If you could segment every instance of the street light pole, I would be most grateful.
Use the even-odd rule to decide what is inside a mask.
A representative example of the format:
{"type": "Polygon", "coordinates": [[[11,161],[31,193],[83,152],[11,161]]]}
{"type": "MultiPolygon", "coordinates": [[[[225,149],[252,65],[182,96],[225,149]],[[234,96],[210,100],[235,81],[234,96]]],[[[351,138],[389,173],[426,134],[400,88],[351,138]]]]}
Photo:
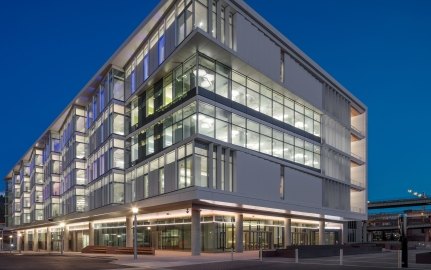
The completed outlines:
{"type": "Polygon", "coordinates": [[[139,209],[135,207],[132,208],[132,212],[134,215],[134,228],[133,232],[134,236],[134,241],[133,245],[134,249],[134,260],[138,259],[137,258],[137,215],[139,211],[139,209]]]}

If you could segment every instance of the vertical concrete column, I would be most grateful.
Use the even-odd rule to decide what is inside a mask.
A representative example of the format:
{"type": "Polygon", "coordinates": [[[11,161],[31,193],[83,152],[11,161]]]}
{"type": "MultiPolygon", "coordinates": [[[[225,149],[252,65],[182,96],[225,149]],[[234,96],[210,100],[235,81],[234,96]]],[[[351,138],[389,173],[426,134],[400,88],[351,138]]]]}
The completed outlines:
{"type": "Polygon", "coordinates": [[[201,251],[201,229],[200,218],[201,218],[200,214],[200,210],[196,209],[192,209],[191,222],[191,250],[192,256],[199,256],[201,251]]]}
{"type": "Polygon", "coordinates": [[[286,247],[292,245],[292,239],[291,234],[292,236],[291,225],[291,219],[289,218],[285,218],[284,223],[284,246],[286,247]]]}
{"type": "Polygon", "coordinates": [[[216,188],[220,190],[222,189],[222,181],[221,168],[222,164],[221,161],[222,151],[222,147],[220,146],[216,146],[216,188]]]}
{"type": "Polygon", "coordinates": [[[89,222],[89,246],[94,246],[94,226],[93,222],[89,222]]]}
{"type": "Polygon", "coordinates": [[[46,236],[46,248],[47,252],[51,252],[51,244],[52,238],[51,234],[51,230],[48,226],[46,236]]]}
{"type": "Polygon", "coordinates": [[[348,242],[348,222],[343,222],[342,225],[342,229],[341,238],[339,244],[344,244],[348,242]]]}
{"type": "Polygon", "coordinates": [[[243,244],[243,214],[237,214],[235,218],[235,251],[238,253],[242,253],[244,249],[243,244]]]}
{"type": "Polygon", "coordinates": [[[319,245],[324,245],[325,243],[325,221],[320,221],[319,224],[319,245]]]}
{"type": "Polygon", "coordinates": [[[430,238],[429,236],[430,234],[430,229],[425,229],[425,242],[429,242],[430,238]]]}
{"type": "Polygon", "coordinates": [[[64,226],[63,231],[63,250],[64,252],[68,252],[69,250],[69,230],[68,226],[64,226]]]}
{"type": "Polygon", "coordinates": [[[128,216],[127,218],[126,216],[126,247],[133,247],[133,218],[132,216],[128,216]]]}
{"type": "Polygon", "coordinates": [[[76,231],[72,231],[71,234],[71,242],[70,251],[74,251],[78,250],[76,248],[76,242],[77,240],[76,235],[76,231]]]}
{"type": "Polygon", "coordinates": [[[208,187],[211,188],[216,188],[214,171],[213,164],[213,160],[214,144],[210,142],[209,147],[208,155],[207,159],[208,163],[207,165],[208,171],[208,187]]]}
{"type": "Polygon", "coordinates": [[[27,231],[23,231],[23,234],[22,232],[24,242],[23,249],[24,251],[28,251],[29,246],[28,243],[28,235],[27,231]]]}
{"type": "Polygon", "coordinates": [[[33,251],[38,251],[38,233],[37,229],[34,229],[33,234],[33,251]]]}
{"type": "Polygon", "coordinates": [[[224,161],[225,161],[223,167],[224,165],[224,190],[228,191],[232,191],[231,179],[230,175],[231,177],[229,162],[230,154],[230,150],[228,147],[226,150],[225,148],[224,161]]]}

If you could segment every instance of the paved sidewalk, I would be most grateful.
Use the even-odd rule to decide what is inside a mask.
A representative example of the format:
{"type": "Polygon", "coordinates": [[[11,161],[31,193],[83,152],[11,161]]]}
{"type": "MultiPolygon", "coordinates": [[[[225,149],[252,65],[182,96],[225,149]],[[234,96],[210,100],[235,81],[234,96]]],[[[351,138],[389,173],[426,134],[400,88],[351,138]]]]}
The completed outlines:
{"type": "MultiPolygon", "coordinates": [[[[227,262],[232,260],[230,252],[220,253],[203,253],[199,256],[191,256],[191,252],[171,251],[166,251],[156,250],[156,256],[144,255],[140,255],[137,260],[133,260],[133,255],[113,255],[117,260],[113,261],[114,264],[117,264],[142,268],[151,268],[156,269],[199,264],[221,262],[227,262]]],[[[233,253],[233,259],[236,261],[249,261],[251,260],[258,261],[258,251],[246,251],[242,253],[233,253]]]]}

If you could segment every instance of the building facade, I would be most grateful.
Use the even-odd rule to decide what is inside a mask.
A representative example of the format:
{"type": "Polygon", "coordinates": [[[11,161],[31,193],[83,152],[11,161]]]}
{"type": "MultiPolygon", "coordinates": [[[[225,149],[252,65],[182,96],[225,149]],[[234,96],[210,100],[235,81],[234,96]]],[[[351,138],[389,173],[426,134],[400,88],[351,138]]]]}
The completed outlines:
{"type": "Polygon", "coordinates": [[[367,107],[246,4],[239,0],[163,0],[87,84],[7,175],[7,226],[21,233],[23,249],[58,250],[63,240],[65,250],[78,251],[88,245],[115,246],[133,246],[131,207],[139,207],[137,241],[139,246],[149,246],[159,249],[187,250],[195,254],[234,249],[238,252],[251,249],[282,247],[288,245],[333,244],[347,241],[347,221],[366,220],[367,176],[367,107]]]}

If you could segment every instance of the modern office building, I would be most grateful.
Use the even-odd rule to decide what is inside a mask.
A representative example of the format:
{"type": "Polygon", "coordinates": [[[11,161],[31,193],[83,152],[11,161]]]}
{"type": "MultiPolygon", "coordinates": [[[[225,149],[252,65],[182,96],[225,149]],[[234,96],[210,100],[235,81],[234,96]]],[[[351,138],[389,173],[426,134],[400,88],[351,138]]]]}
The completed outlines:
{"type": "Polygon", "coordinates": [[[139,246],[149,246],[159,249],[186,250],[196,254],[234,249],[238,252],[251,249],[281,247],[288,245],[333,244],[347,241],[347,221],[366,220],[367,182],[367,107],[245,3],[240,0],[167,0],[161,2],[83,88],[65,109],[23,156],[6,176],[8,202],[7,225],[21,233],[23,249],[59,250],[63,234],[65,250],[79,251],[86,246],[133,246],[132,207],[139,207],[137,240],[139,246]]]}

